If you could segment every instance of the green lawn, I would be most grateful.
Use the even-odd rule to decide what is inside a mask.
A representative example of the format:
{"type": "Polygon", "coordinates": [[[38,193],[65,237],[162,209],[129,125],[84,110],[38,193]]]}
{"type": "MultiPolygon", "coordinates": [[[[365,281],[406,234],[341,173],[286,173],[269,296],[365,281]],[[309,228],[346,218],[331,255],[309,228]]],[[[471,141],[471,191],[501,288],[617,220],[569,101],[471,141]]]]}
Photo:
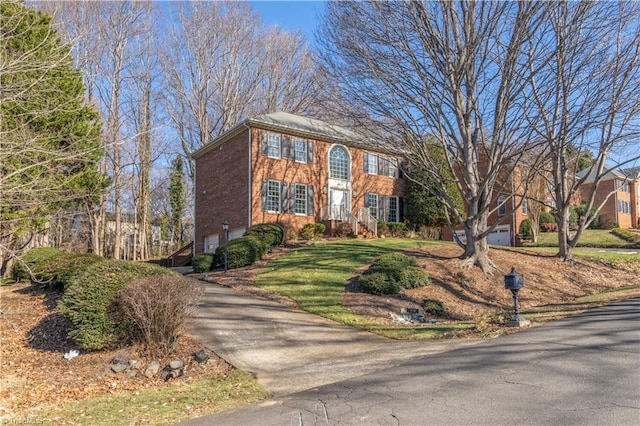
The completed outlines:
{"type": "Polygon", "coordinates": [[[33,415],[40,422],[54,424],[93,425],[97,424],[108,425],[140,425],[144,424],[163,425],[170,425],[196,417],[212,414],[269,398],[270,394],[248,372],[233,370],[224,375],[206,377],[193,381],[180,381],[175,384],[142,390],[134,393],[127,392],[65,404],[33,415]]]}
{"type": "MultiPolygon", "coordinates": [[[[578,242],[577,247],[589,247],[612,248],[626,248],[631,246],[630,243],[614,235],[608,230],[594,230],[588,229],[583,232],[578,242]]],[[[539,236],[538,242],[534,243],[525,243],[526,247],[558,247],[557,233],[553,232],[554,233],[540,233],[539,236]]]]}
{"type": "Polygon", "coordinates": [[[375,257],[388,252],[405,250],[425,245],[446,243],[387,238],[370,240],[355,239],[330,243],[318,241],[315,245],[299,250],[293,251],[271,262],[257,277],[256,285],[266,290],[286,296],[298,302],[303,310],[341,323],[360,328],[393,338],[427,338],[438,337],[445,333],[471,327],[471,323],[406,327],[396,327],[371,323],[343,306],[342,301],[345,286],[353,277],[356,269],[372,261],[375,257]]]}

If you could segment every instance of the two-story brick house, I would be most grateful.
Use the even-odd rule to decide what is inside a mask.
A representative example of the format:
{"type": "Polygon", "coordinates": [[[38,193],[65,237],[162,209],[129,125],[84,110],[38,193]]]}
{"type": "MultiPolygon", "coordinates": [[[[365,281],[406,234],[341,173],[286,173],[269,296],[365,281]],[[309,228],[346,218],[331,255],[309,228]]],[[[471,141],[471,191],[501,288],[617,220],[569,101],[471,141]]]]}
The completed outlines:
{"type": "Polygon", "coordinates": [[[194,153],[195,167],[195,253],[211,252],[224,243],[223,221],[229,222],[229,240],[241,236],[249,227],[261,223],[278,223],[284,226],[288,234],[298,232],[307,223],[325,222],[329,230],[339,222],[348,222],[356,233],[365,228],[375,229],[376,220],[403,221],[403,201],[405,186],[399,157],[389,155],[349,130],[320,121],[283,112],[277,112],[245,120],[194,153]]]}
{"type": "MultiPolygon", "coordinates": [[[[601,179],[595,193],[594,206],[602,206],[600,213],[601,220],[617,225],[621,228],[626,229],[640,226],[639,218],[640,176],[640,167],[636,167],[620,171],[613,169],[606,172],[601,179]]],[[[594,179],[588,175],[579,191],[582,198],[585,198],[593,191],[594,179]]],[[[586,171],[578,174],[579,177],[584,177],[586,171]]]]}

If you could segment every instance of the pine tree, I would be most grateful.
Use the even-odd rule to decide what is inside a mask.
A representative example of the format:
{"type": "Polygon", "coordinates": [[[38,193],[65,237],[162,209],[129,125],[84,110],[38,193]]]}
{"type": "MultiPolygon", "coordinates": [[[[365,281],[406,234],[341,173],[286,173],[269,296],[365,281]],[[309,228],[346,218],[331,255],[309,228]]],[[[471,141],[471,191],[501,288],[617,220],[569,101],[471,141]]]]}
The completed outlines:
{"type": "Polygon", "coordinates": [[[58,209],[68,209],[96,202],[99,195],[106,185],[106,179],[98,172],[97,165],[102,157],[101,129],[96,110],[85,103],[82,76],[73,66],[70,47],[63,44],[51,25],[50,17],[16,1],[1,1],[0,7],[0,265],[4,274],[8,273],[11,259],[25,247],[36,233],[44,229],[51,214],[58,209]]]}

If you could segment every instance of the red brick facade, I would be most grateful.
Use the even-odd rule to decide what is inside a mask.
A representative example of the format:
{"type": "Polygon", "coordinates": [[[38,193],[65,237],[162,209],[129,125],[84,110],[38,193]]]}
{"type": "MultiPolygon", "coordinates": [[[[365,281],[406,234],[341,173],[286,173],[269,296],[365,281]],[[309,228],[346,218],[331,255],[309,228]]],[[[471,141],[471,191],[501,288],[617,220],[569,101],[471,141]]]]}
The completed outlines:
{"type": "MultiPolygon", "coordinates": [[[[621,178],[611,178],[600,181],[595,194],[594,205],[597,207],[602,205],[600,212],[600,218],[606,222],[616,225],[621,228],[626,229],[638,227],[640,226],[638,214],[639,210],[639,205],[638,198],[640,191],[640,179],[628,180],[621,178]]],[[[593,183],[587,183],[581,187],[581,195],[583,199],[589,195],[593,189],[593,183]]]]}
{"type": "Polygon", "coordinates": [[[196,161],[195,206],[195,253],[209,252],[224,243],[223,221],[229,221],[230,240],[240,235],[249,227],[261,223],[280,223],[288,234],[297,233],[305,224],[326,221],[331,204],[340,202],[354,215],[369,202],[378,201],[380,205],[379,219],[402,219],[405,182],[394,166],[399,164],[398,159],[346,140],[339,140],[293,128],[279,127],[248,120],[193,154],[196,161]],[[346,161],[346,179],[332,179],[329,175],[329,152],[346,161]],[[371,171],[378,166],[374,173],[368,173],[365,164],[365,156],[371,171]]]}

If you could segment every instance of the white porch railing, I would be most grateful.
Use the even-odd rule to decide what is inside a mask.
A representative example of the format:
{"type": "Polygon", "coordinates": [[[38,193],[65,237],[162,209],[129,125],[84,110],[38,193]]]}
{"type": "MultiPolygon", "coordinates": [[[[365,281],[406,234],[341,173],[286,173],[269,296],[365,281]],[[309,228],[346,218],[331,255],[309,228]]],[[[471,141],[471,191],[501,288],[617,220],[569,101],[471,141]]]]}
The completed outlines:
{"type": "Polygon", "coordinates": [[[366,228],[377,236],[377,219],[371,215],[370,211],[368,207],[362,207],[358,212],[358,216],[357,218],[360,223],[364,224],[366,228]]]}
{"type": "Polygon", "coordinates": [[[348,222],[351,226],[354,235],[358,235],[358,220],[356,216],[342,206],[322,206],[321,211],[322,220],[333,220],[343,222],[348,222]]]}

